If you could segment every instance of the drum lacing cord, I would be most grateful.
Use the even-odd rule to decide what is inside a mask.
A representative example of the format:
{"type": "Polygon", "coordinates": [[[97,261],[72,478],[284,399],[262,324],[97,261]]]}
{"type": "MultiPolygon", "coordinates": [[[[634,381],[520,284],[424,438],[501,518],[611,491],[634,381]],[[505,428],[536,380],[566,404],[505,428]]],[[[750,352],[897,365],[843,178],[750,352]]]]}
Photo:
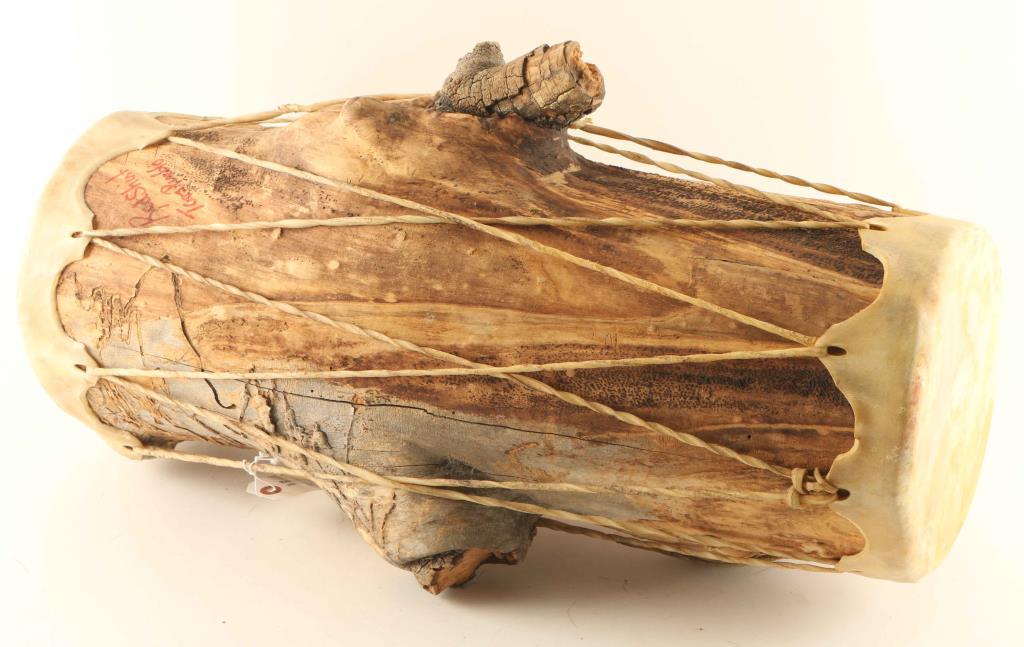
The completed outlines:
{"type": "MultiPolygon", "coordinates": [[[[841,195],[862,203],[888,208],[894,213],[912,214],[917,212],[904,209],[896,203],[864,193],[844,189],[828,183],[813,181],[709,154],[689,150],[667,143],[652,139],[633,136],[626,133],[594,124],[590,117],[584,117],[571,124],[568,128],[614,139],[631,142],[650,149],[691,158],[705,163],[720,165],[833,195],[841,195]]],[[[291,121],[291,119],[277,119],[289,114],[319,112],[348,102],[354,98],[342,98],[305,105],[297,104],[285,104],[273,110],[227,118],[200,120],[193,124],[176,127],[177,132],[193,132],[221,126],[242,125],[250,123],[278,123],[291,121]]],[[[672,168],[660,167],[670,172],[685,174],[730,190],[736,191],[798,210],[808,207],[814,215],[823,215],[821,211],[805,203],[791,200],[776,194],[768,194],[752,188],[701,174],[689,175],[693,172],[671,164],[672,168]]],[[[359,98],[389,101],[429,98],[432,94],[393,94],[367,95],[359,98]]],[[[604,151],[627,157],[636,153],[607,146],[604,151]]],[[[631,158],[638,162],[660,166],[655,160],[631,158]]],[[[591,146],[590,140],[576,142],[591,146]]],[[[825,212],[826,219],[834,217],[825,212]]]]}
{"type": "Polygon", "coordinates": [[[382,369],[352,370],[245,372],[226,372],[199,370],[177,370],[98,367],[88,367],[86,371],[89,376],[101,376],[140,377],[155,379],[255,380],[322,379],[372,379],[402,377],[477,376],[493,376],[505,374],[518,374],[551,371],[569,371],[648,366],[803,357],[823,357],[828,354],[827,349],[820,347],[791,348],[680,355],[672,355],[546,363],[520,364],[505,366],[471,367],[452,367],[429,369],[382,369]]]}
{"type": "MultiPolygon", "coordinates": [[[[441,221],[464,225],[497,237],[602,273],[625,282],[723,315],[738,321],[807,345],[813,344],[814,338],[742,314],[625,273],[605,265],[577,257],[522,236],[505,231],[471,219],[407,200],[349,184],[283,165],[245,155],[226,149],[222,149],[181,137],[169,137],[171,142],[196,148],[243,162],[289,174],[303,179],[432,214],[441,221]]],[[[701,441],[686,443],[707,448],[715,447],[711,451],[761,469],[766,469],[788,477],[790,470],[769,464],[756,458],[740,454],[728,448],[712,445],[701,441]]],[[[790,503],[799,503],[804,493],[796,489],[790,497],[790,503]]],[[[599,406],[582,405],[607,414],[599,403],[591,403],[599,406]]],[[[654,430],[665,433],[667,428],[657,425],[654,430]]],[[[105,242],[103,246],[111,248],[112,244],[95,238],[94,242],[105,242]]],[[[183,270],[183,275],[195,278],[194,274],[183,270]]],[[[679,438],[677,433],[669,431],[668,435],[679,438]]],[[[257,296],[250,292],[246,298],[257,296]]]]}
{"type": "MultiPolygon", "coordinates": [[[[768,220],[764,221],[747,219],[717,220],[702,220],[667,218],[649,214],[644,220],[626,217],[610,217],[597,219],[581,217],[551,217],[529,216],[472,217],[476,222],[505,226],[531,226],[587,228],[598,227],[641,229],[668,228],[703,230],[819,230],[870,229],[871,225],[858,221],[850,221],[768,220]]],[[[291,230],[321,227],[333,228],[401,224],[411,225],[428,224],[451,224],[450,221],[434,216],[406,214],[390,216],[353,216],[321,219],[311,218],[183,225],[158,225],[142,227],[99,229],[76,232],[76,237],[107,238],[155,235],[287,229],[291,230]]]]}
{"type": "Polygon", "coordinates": [[[432,215],[452,224],[459,224],[494,237],[608,276],[643,290],[648,291],[720,314],[736,321],[807,346],[813,345],[815,339],[810,336],[767,322],[655,283],[600,263],[573,255],[556,248],[545,245],[525,236],[489,225],[464,216],[409,200],[288,166],[181,137],[171,136],[167,141],[289,175],[315,183],[432,215]]]}
{"type": "MultiPolygon", "coordinates": [[[[470,479],[432,478],[389,476],[396,482],[438,487],[588,494],[610,494],[690,499],[697,497],[732,499],[738,496],[736,492],[714,488],[673,488],[644,485],[620,484],[595,484],[570,482],[470,479]]],[[[348,475],[303,469],[267,463],[272,458],[262,454],[251,460],[236,460],[227,458],[184,452],[152,446],[141,448],[135,446],[131,449],[148,456],[241,469],[253,477],[258,473],[312,480],[328,481],[345,484],[357,484],[365,481],[348,475]]],[[[196,440],[205,440],[202,436],[196,435],[196,440]]],[[[774,497],[764,497],[768,500],[774,497]]]]}
{"type": "MultiPolygon", "coordinates": [[[[455,363],[474,368],[491,369],[496,367],[472,361],[448,352],[416,344],[410,341],[391,337],[381,332],[363,327],[353,323],[334,319],[317,312],[302,309],[288,303],[274,300],[183,268],[172,263],[122,247],[104,239],[92,238],[92,244],[139,261],[152,267],[185,277],[200,284],[215,288],[237,297],[270,307],[287,314],[302,317],[347,332],[382,342],[397,348],[418,353],[434,359],[455,363]]],[[[622,422],[671,437],[687,445],[704,449],[720,456],[733,459],[749,466],[768,471],[792,479],[793,469],[772,464],[754,456],[740,453],[726,446],[710,443],[695,435],[677,431],[663,424],[646,420],[634,414],[617,410],[602,403],[585,399],[573,393],[556,389],[541,381],[516,373],[492,372],[491,377],[513,380],[528,388],[557,398],[567,403],[610,416],[622,422]]],[[[807,502],[818,505],[826,505],[834,501],[835,497],[804,497],[805,492],[799,492],[797,497],[790,495],[788,500],[791,505],[807,502]]],[[[823,356],[829,352],[819,346],[810,348],[778,349],[778,352],[788,351],[803,355],[823,356]]],[[[121,369],[102,368],[89,370],[100,373],[118,373],[121,369]]],[[[123,369],[132,373],[143,369],[123,369]]]]}
{"type": "MultiPolygon", "coordinates": [[[[249,157],[227,149],[220,149],[181,137],[169,137],[171,141],[356,193],[433,214],[429,216],[393,216],[363,219],[367,225],[388,222],[408,222],[461,224],[494,236],[602,273],[635,286],[695,305],[808,346],[814,343],[814,338],[742,314],[627,274],[613,268],[573,256],[487,224],[535,226],[672,226],[705,229],[816,229],[867,228],[875,226],[812,206],[697,173],[632,152],[600,144],[598,148],[677,173],[682,173],[748,196],[759,198],[834,221],[699,221],[663,218],[629,221],[620,217],[593,220],[561,218],[511,217],[487,219],[472,219],[274,163],[249,157]]],[[[101,246],[248,299],[341,328],[401,347],[448,360],[479,367],[483,366],[444,352],[389,338],[381,333],[334,321],[317,313],[302,311],[289,304],[280,303],[114,245],[101,237],[201,231],[228,231],[236,229],[267,229],[321,226],[354,226],[356,217],[329,221],[297,219],[265,222],[142,228],[80,232],[101,246]]],[[[792,483],[788,500],[794,507],[806,502],[827,504],[841,497],[844,492],[829,482],[819,469],[813,469],[813,482],[807,479],[807,469],[781,467],[666,427],[553,388],[536,380],[519,375],[498,374],[504,379],[512,379],[528,387],[614,417],[622,421],[666,434],[692,446],[700,447],[751,466],[788,476],[792,483]]],[[[820,183],[815,183],[703,154],[689,152],[652,140],[635,138],[584,122],[573,126],[588,132],[627,139],[648,147],[689,156],[702,161],[721,164],[765,176],[878,205],[891,207],[894,213],[911,213],[890,202],[820,183]]],[[[176,129],[180,132],[257,121],[268,121],[290,112],[312,112],[344,102],[339,100],[304,106],[288,104],[277,110],[244,117],[210,120],[176,129]]],[[[569,137],[578,143],[595,145],[588,139],[569,137]]],[[[106,378],[125,385],[138,386],[111,376],[106,378]]],[[[408,94],[380,99],[412,98],[408,94]]],[[[188,404],[172,401],[176,407],[188,404]]]]}
{"type": "MultiPolygon", "coordinates": [[[[316,183],[347,191],[365,197],[386,202],[432,215],[444,221],[463,225],[498,238],[606,275],[637,287],[705,309],[807,346],[814,346],[814,338],[683,293],[626,273],[609,266],[569,254],[561,250],[537,242],[530,238],[494,227],[463,216],[408,200],[280,164],[184,138],[171,136],[168,141],[271,170],[277,171],[316,183]]],[[[791,470],[770,464],[755,458],[718,445],[712,452],[738,460],[751,466],[769,470],[786,477],[791,477],[791,470]]],[[[825,479],[820,473],[811,488],[834,496],[839,490],[825,479]]],[[[791,505],[800,505],[808,491],[791,490],[789,501],[791,505]]],[[[698,443],[683,441],[695,446],[707,448],[712,446],[702,440],[698,443]]],[[[817,215],[818,210],[795,202],[793,208],[809,208],[817,215]]],[[[678,433],[667,434],[678,439],[678,433]]],[[[656,430],[665,433],[661,428],[656,430]]]]}
{"type": "MultiPolygon", "coordinates": [[[[717,156],[688,150],[658,140],[637,137],[618,131],[593,124],[589,117],[574,122],[569,128],[615,139],[629,141],[650,149],[688,157],[707,163],[726,166],[738,170],[759,175],[763,177],[780,180],[793,185],[811,188],[820,192],[835,195],[841,195],[860,202],[888,208],[896,212],[901,208],[895,203],[863,193],[846,190],[830,184],[810,181],[796,176],[784,174],[735,161],[727,160],[717,156]]],[[[597,146],[602,150],[627,157],[633,152],[597,146]]],[[[662,168],[671,172],[686,174],[691,172],[671,164],[672,168],[662,168]]],[[[750,188],[729,183],[725,188],[744,191],[750,188]]],[[[652,159],[634,159],[643,163],[661,166],[652,159]]],[[[593,146],[593,142],[576,138],[572,141],[593,146]]],[[[717,179],[705,176],[697,179],[712,181],[717,179]]],[[[798,209],[799,203],[785,204],[798,209]]]]}
{"type": "MultiPolygon", "coordinates": [[[[331,455],[316,451],[282,436],[272,434],[251,423],[238,420],[170,397],[136,383],[112,376],[102,378],[128,390],[166,405],[182,409],[228,431],[240,442],[247,445],[255,444],[262,453],[287,459],[282,452],[289,451],[301,456],[305,462],[330,466],[366,484],[440,498],[506,509],[525,514],[544,516],[566,522],[588,524],[621,532],[675,553],[734,563],[768,565],[815,571],[831,571],[837,561],[799,552],[763,549],[725,540],[709,535],[671,532],[639,522],[621,521],[600,515],[582,514],[520,501],[505,500],[438,486],[419,484],[417,479],[386,476],[365,468],[341,461],[331,455]]],[[[156,447],[126,447],[126,450],[150,456],[274,473],[276,466],[237,460],[237,465],[224,459],[167,450],[156,447]]],[[[326,480],[322,471],[298,470],[302,477],[321,485],[326,480]]]]}
{"type": "Polygon", "coordinates": [[[847,493],[829,482],[817,467],[813,469],[814,482],[808,483],[806,477],[808,468],[793,468],[791,472],[791,486],[788,499],[791,507],[799,507],[810,495],[823,493],[831,496],[833,501],[844,499],[847,493]]]}

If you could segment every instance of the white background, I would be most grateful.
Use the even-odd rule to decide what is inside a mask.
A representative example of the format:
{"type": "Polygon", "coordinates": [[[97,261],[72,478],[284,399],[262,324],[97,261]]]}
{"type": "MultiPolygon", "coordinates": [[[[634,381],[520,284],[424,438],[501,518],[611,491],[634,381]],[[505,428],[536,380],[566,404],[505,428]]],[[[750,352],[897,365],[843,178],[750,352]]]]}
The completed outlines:
{"type": "Polygon", "coordinates": [[[911,645],[1018,644],[1024,570],[1020,563],[1023,434],[1014,408],[1021,391],[1022,262],[1021,137],[1022,13],[1015,2],[560,2],[405,2],[136,2],[16,3],[5,8],[3,31],[3,152],[2,338],[9,346],[2,374],[3,442],[0,446],[0,624],[5,644],[201,645],[326,644],[620,645],[911,645]],[[948,560],[924,581],[911,585],[840,576],[700,565],[579,538],[540,533],[524,565],[486,568],[470,585],[435,598],[419,590],[411,576],[380,561],[329,500],[317,493],[284,502],[262,502],[244,493],[245,475],[217,468],[121,460],[80,424],[59,412],[31,377],[15,323],[14,285],[35,200],[63,153],[91,122],[114,110],[133,109],[228,115],[354,94],[435,91],[460,56],[479,40],[499,40],[508,56],[572,38],[604,73],[608,94],[595,122],[894,199],[910,207],[971,220],[987,228],[1000,243],[1006,284],[1000,390],[988,453],[974,507],[948,560]]]}

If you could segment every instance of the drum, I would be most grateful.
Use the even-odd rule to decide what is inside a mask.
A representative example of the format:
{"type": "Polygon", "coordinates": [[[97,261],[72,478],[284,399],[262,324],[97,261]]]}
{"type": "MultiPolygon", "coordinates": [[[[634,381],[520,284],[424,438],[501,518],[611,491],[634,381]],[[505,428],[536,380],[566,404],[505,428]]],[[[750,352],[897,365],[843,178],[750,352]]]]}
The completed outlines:
{"type": "Polygon", "coordinates": [[[357,97],[221,120],[173,114],[116,113],[96,124],[68,153],[42,199],[23,274],[20,307],[27,344],[40,379],[56,401],[128,457],[188,460],[246,469],[259,478],[283,477],[313,483],[337,501],[369,543],[434,593],[469,579],[482,563],[522,560],[538,526],[585,534],[644,548],[715,561],[914,580],[945,556],[966,514],[982,458],[991,405],[998,269],[989,237],[969,224],[901,209],[888,201],[597,127],[583,118],[605,94],[599,72],[568,42],[504,63],[496,46],[484,43],[463,59],[439,95],[357,97]],[[826,192],[833,201],[771,194],[682,168],[668,157],[722,164],[826,192]],[[259,460],[243,462],[176,447],[195,440],[259,451],[259,460]],[[590,160],[581,152],[594,146],[681,177],[634,171],[590,160]]]}

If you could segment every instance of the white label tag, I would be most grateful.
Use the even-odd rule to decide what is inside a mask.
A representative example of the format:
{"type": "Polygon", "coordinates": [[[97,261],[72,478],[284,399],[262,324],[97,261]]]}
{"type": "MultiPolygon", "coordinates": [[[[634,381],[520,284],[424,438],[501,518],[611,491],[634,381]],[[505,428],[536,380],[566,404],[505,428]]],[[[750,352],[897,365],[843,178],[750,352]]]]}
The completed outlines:
{"type": "Polygon", "coordinates": [[[316,489],[313,485],[284,476],[263,474],[255,477],[247,486],[246,491],[250,494],[266,499],[277,499],[295,496],[316,489]]]}
{"type": "Polygon", "coordinates": [[[253,478],[247,485],[246,492],[264,499],[280,499],[294,496],[317,489],[314,485],[284,475],[259,474],[256,466],[261,463],[272,465],[278,464],[277,458],[266,455],[261,452],[247,465],[246,470],[253,478]]]}

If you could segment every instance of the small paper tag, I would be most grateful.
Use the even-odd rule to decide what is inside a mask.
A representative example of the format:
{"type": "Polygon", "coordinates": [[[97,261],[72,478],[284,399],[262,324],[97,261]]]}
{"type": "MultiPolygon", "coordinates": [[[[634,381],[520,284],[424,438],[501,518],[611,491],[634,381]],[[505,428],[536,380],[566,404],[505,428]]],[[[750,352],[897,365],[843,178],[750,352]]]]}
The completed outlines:
{"type": "Polygon", "coordinates": [[[262,463],[272,465],[278,465],[277,458],[269,456],[261,452],[247,465],[246,470],[253,478],[248,484],[246,489],[247,493],[266,499],[275,499],[291,497],[316,489],[316,487],[308,483],[282,475],[258,474],[257,465],[262,463]]]}
{"type": "Polygon", "coordinates": [[[310,484],[283,476],[263,474],[255,477],[247,486],[246,491],[250,494],[266,499],[278,499],[292,497],[317,489],[310,484]]]}

